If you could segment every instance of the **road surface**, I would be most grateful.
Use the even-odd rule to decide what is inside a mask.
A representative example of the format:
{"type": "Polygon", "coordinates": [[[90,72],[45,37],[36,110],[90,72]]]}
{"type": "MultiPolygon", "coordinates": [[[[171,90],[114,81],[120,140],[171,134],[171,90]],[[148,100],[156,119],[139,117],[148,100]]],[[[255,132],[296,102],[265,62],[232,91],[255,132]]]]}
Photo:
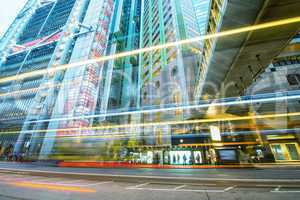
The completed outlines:
{"type": "Polygon", "coordinates": [[[127,200],[170,200],[180,200],[185,199],[194,200],[249,200],[258,199],[269,200],[298,199],[300,192],[300,184],[297,182],[292,182],[299,180],[300,170],[297,168],[263,169],[258,170],[252,169],[196,169],[198,170],[176,169],[161,170],[153,169],[94,169],[45,167],[29,164],[23,165],[11,163],[0,163],[0,200],[71,200],[76,199],[127,200]],[[101,176],[92,178],[84,175],[86,174],[127,175],[122,180],[116,179],[109,180],[105,177],[101,176]],[[129,177],[139,176],[150,176],[161,177],[161,179],[134,179],[129,177]],[[199,178],[199,182],[180,182],[181,178],[199,178]],[[169,181],[163,177],[177,177],[178,181],[169,181]],[[288,179],[292,181],[288,184],[275,181],[288,179]],[[246,182],[239,182],[225,181],[233,179],[242,179],[246,182]],[[258,181],[247,184],[247,179],[251,180],[255,179],[258,181]],[[216,181],[204,181],[209,178],[216,181]],[[59,176],[51,173],[56,171],[59,176]],[[269,181],[265,182],[264,180],[273,180],[273,182],[269,181]]]}

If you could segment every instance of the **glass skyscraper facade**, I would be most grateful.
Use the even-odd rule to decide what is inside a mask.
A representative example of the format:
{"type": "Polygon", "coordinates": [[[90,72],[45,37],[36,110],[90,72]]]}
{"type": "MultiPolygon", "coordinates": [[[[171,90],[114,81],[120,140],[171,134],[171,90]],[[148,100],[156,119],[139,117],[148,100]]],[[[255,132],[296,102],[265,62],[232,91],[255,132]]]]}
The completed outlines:
{"type": "Polygon", "coordinates": [[[210,12],[211,0],[193,0],[193,3],[197,20],[198,25],[200,30],[200,34],[203,35],[205,35],[207,31],[209,19],[210,12]]]}

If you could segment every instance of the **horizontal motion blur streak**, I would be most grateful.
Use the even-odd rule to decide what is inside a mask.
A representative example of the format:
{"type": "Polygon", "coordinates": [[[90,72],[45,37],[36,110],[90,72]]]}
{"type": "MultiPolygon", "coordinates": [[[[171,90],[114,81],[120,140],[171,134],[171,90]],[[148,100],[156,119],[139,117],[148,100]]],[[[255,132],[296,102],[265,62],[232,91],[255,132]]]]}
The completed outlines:
{"type": "Polygon", "coordinates": [[[96,58],[68,64],[56,66],[48,69],[38,70],[32,72],[20,74],[0,79],[0,83],[2,83],[30,77],[34,76],[38,76],[47,74],[51,74],[55,72],[65,70],[69,68],[79,67],[84,65],[107,61],[125,57],[130,56],[136,55],[147,52],[173,47],[180,45],[184,45],[205,40],[223,37],[243,33],[270,28],[300,22],[300,17],[296,17],[294,18],[290,18],[266,23],[239,28],[221,32],[201,36],[179,41],[167,43],[155,46],[143,48],[138,49],[121,53],[105,56],[103,56],[96,58]]]}
{"type": "Polygon", "coordinates": [[[209,103],[194,105],[190,105],[180,106],[165,108],[161,108],[146,110],[128,111],[109,113],[92,115],[76,117],[52,118],[54,119],[37,120],[35,121],[25,122],[25,124],[36,123],[44,122],[63,121],[81,119],[97,118],[104,117],[124,116],[125,115],[144,114],[160,112],[164,112],[171,111],[180,110],[197,109],[210,107],[217,106],[215,107],[222,106],[227,106],[238,105],[249,104],[260,103],[278,101],[286,100],[300,99],[300,95],[293,95],[289,96],[281,96],[269,98],[255,99],[244,100],[236,101],[223,102],[209,103]]]}
{"type": "MultiPolygon", "coordinates": [[[[144,123],[131,124],[111,125],[107,125],[91,127],[72,128],[64,129],[51,129],[45,130],[47,129],[39,130],[32,130],[24,131],[24,133],[32,133],[59,132],[78,131],[99,130],[106,130],[116,128],[130,128],[149,127],[154,126],[175,125],[184,125],[188,124],[205,123],[221,122],[228,121],[240,121],[244,120],[261,119],[275,118],[290,117],[300,116],[300,112],[295,112],[291,113],[272,114],[260,115],[249,116],[237,117],[226,117],[210,119],[185,120],[177,121],[156,122],[144,123]]],[[[6,134],[10,134],[19,133],[16,131],[11,131],[9,132],[2,132],[6,134]]]]}

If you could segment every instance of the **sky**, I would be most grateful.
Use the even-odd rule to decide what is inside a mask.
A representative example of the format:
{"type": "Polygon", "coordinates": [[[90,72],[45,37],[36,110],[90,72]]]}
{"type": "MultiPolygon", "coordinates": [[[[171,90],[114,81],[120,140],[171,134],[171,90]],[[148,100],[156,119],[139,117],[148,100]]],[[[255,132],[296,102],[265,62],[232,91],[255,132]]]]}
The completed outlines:
{"type": "Polygon", "coordinates": [[[24,5],[27,0],[0,0],[1,4],[0,9],[0,37],[3,36],[3,35],[9,26],[13,21],[17,15],[20,10],[24,5]]]}

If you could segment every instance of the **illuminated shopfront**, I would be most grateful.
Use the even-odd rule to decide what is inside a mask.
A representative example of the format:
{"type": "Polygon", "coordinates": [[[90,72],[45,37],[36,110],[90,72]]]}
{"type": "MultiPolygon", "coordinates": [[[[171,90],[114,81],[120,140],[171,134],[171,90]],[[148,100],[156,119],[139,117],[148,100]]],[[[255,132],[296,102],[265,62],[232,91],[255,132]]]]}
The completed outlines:
{"type": "Polygon", "coordinates": [[[270,145],[276,161],[280,162],[281,161],[300,161],[300,149],[298,144],[296,143],[275,143],[270,145]]]}

